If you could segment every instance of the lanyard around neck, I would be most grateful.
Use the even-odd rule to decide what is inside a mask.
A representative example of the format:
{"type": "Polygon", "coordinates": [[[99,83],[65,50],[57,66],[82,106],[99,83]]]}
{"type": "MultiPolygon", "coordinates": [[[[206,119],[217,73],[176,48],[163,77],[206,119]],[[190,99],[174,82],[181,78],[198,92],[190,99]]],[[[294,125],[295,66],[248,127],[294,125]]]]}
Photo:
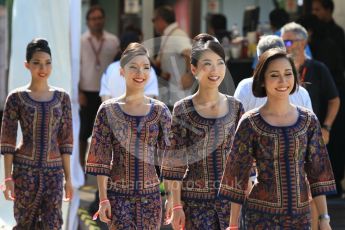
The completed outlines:
{"type": "Polygon", "coordinates": [[[102,50],[104,41],[104,38],[102,37],[98,48],[97,50],[93,42],[92,41],[91,37],[89,37],[88,40],[91,46],[93,52],[95,56],[96,61],[95,66],[96,64],[96,69],[100,69],[101,65],[100,58],[100,54],[102,50]]]}

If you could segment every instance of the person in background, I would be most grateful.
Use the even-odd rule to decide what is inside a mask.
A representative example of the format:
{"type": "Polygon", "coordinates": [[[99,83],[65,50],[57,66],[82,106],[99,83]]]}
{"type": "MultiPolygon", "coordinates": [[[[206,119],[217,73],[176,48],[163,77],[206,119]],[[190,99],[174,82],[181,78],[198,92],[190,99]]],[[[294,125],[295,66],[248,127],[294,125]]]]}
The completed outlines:
{"type": "MultiPolygon", "coordinates": [[[[269,18],[271,29],[273,33],[273,35],[281,36],[281,28],[290,21],[290,19],[289,15],[284,9],[276,8],[269,13],[269,18]]],[[[312,58],[312,53],[309,46],[307,45],[305,48],[306,55],[310,58],[312,58]]],[[[255,68],[258,60],[257,55],[254,59],[252,67],[254,70],[255,68]]]]}
{"type": "Polygon", "coordinates": [[[231,145],[237,124],[243,112],[243,108],[240,102],[232,97],[219,92],[218,87],[224,79],[226,67],[224,50],[216,38],[208,34],[199,34],[194,38],[191,53],[191,70],[198,82],[199,87],[196,93],[177,102],[174,107],[170,139],[171,146],[164,156],[162,164],[162,174],[168,196],[166,216],[169,222],[175,230],[184,229],[192,230],[197,229],[201,230],[226,229],[230,215],[229,201],[217,198],[218,189],[226,159],[231,145]]]}
{"type": "Polygon", "coordinates": [[[47,84],[52,70],[52,59],[51,52],[48,42],[41,38],[35,38],[27,45],[25,66],[31,73],[31,84],[13,90],[8,96],[5,105],[0,138],[0,152],[4,155],[5,185],[4,195],[6,199],[14,201],[14,215],[16,222],[14,229],[61,229],[63,223],[62,212],[63,188],[65,189],[65,199],[72,200],[73,192],[70,167],[70,157],[73,148],[72,117],[70,96],[63,90],[47,84]],[[17,138],[18,122],[22,131],[22,140],[19,146],[16,145],[17,138]]]}
{"type": "MultiPolygon", "coordinates": [[[[329,144],[331,136],[330,134],[338,112],[340,105],[340,101],[338,91],[333,79],[327,67],[323,63],[307,58],[303,51],[304,47],[307,42],[308,36],[307,32],[304,27],[296,23],[292,23],[285,25],[282,29],[282,37],[289,53],[293,55],[295,66],[299,70],[301,83],[303,84],[309,93],[312,102],[313,110],[317,116],[323,128],[321,129],[325,144],[329,144]]],[[[335,149],[328,149],[333,160],[333,156],[337,152],[330,152],[335,149]]],[[[337,185],[341,193],[341,186],[340,181],[337,180],[337,185]]],[[[338,178],[342,175],[337,174],[338,178]]],[[[339,162],[335,162],[340,164],[339,162]]]]}
{"type": "Polygon", "coordinates": [[[229,43],[231,40],[231,31],[230,33],[227,29],[227,20],[224,14],[212,14],[209,16],[208,33],[215,36],[222,46],[223,46],[223,42],[229,43]]]}
{"type": "Polygon", "coordinates": [[[190,63],[190,52],[191,46],[190,39],[186,33],[178,25],[175,18],[175,11],[169,6],[161,6],[154,10],[154,16],[152,20],[155,30],[161,37],[160,49],[153,65],[159,69],[159,99],[165,103],[171,109],[177,101],[191,94],[191,88],[194,82],[194,79],[189,69],[190,63]]]}
{"type": "Polygon", "coordinates": [[[256,97],[267,97],[267,101],[262,107],[249,111],[242,116],[236,131],[232,147],[226,165],[219,192],[220,197],[229,199],[231,203],[230,229],[275,229],[311,229],[311,223],[309,199],[310,190],[319,213],[319,229],[326,230],[332,229],[329,224],[330,220],[327,208],[326,195],[336,192],[336,188],[331,166],[326,148],[322,137],[320,124],[314,113],[302,107],[296,106],[290,103],[289,97],[298,87],[298,74],[293,61],[282,49],[270,49],[261,55],[257,66],[254,72],[253,93],[256,97]],[[253,188],[250,194],[246,196],[247,185],[252,165],[256,161],[259,182],[253,188]],[[244,208],[244,226],[239,226],[241,208],[244,208]]]}
{"type": "Polygon", "coordinates": [[[282,29],[282,39],[283,39],[288,53],[291,54],[295,65],[300,75],[300,81],[309,93],[311,99],[313,110],[322,125],[322,132],[325,144],[328,144],[330,131],[337,114],[340,102],[337,89],[336,88],[332,77],[327,67],[322,63],[308,58],[305,53],[304,50],[308,40],[308,35],[306,29],[299,24],[293,22],[285,25],[282,29]]]}
{"type": "Polygon", "coordinates": [[[333,48],[329,46],[318,47],[317,50],[327,50],[327,55],[320,60],[325,62],[329,67],[333,75],[339,94],[341,102],[337,118],[335,120],[331,134],[331,139],[328,148],[331,153],[331,160],[333,167],[335,178],[337,184],[338,196],[345,196],[344,188],[342,187],[341,182],[344,178],[345,164],[345,156],[344,151],[345,147],[345,143],[342,138],[345,127],[345,88],[344,84],[345,76],[345,37],[344,30],[335,21],[333,17],[334,3],[332,0],[312,0],[312,13],[325,23],[324,30],[321,31],[321,36],[326,36],[327,38],[332,40],[336,47],[337,52],[332,52],[333,48]],[[338,51],[341,58],[335,59],[338,53],[338,51]]]}
{"type": "Polygon", "coordinates": [[[146,229],[159,230],[161,222],[162,208],[160,190],[160,181],[154,165],[160,165],[162,155],[169,144],[169,134],[171,122],[171,115],[167,106],[163,102],[144,96],[144,88],[150,77],[150,62],[147,50],[140,43],[130,43],[123,53],[120,62],[121,67],[120,72],[126,81],[126,90],[123,96],[116,98],[110,99],[102,103],[96,117],[86,167],[86,172],[97,176],[100,203],[98,212],[100,219],[108,224],[109,229],[136,229],[141,230],[146,229]]]}
{"type": "MultiPolygon", "coordinates": [[[[234,97],[242,102],[245,111],[248,111],[257,108],[261,106],[266,102],[267,98],[265,97],[255,97],[252,92],[253,78],[254,77],[250,77],[243,80],[239,83],[234,93],[234,97]]],[[[275,35],[267,35],[261,37],[258,43],[257,48],[257,56],[259,57],[266,51],[273,48],[279,48],[283,50],[286,50],[283,40],[279,37],[275,35]]],[[[304,87],[300,86],[299,89],[292,93],[289,97],[292,104],[298,105],[306,108],[312,110],[311,100],[308,93],[304,87]]]]}
{"type": "Polygon", "coordinates": [[[87,140],[91,135],[94,120],[98,109],[101,103],[101,99],[99,96],[100,86],[100,82],[102,74],[106,68],[114,59],[119,50],[119,41],[116,36],[104,30],[105,18],[105,14],[104,9],[99,6],[93,6],[87,11],[86,18],[88,29],[81,37],[80,60],[79,98],[80,112],[79,110],[80,118],[79,147],[81,165],[84,169],[85,163],[85,157],[88,144],[87,140]]]}
{"type": "MultiPolygon", "coordinates": [[[[126,85],[125,79],[120,74],[120,60],[116,60],[116,61],[110,64],[104,72],[101,79],[100,94],[102,101],[112,98],[119,97],[125,93],[126,85]]],[[[142,38],[142,34],[140,30],[134,27],[128,26],[120,37],[121,45],[121,50],[125,50],[128,45],[133,42],[141,42],[142,38]]],[[[150,77],[148,82],[145,86],[145,95],[155,98],[158,98],[158,85],[157,76],[155,70],[151,67],[150,73],[150,77]]]]}
{"type": "Polygon", "coordinates": [[[334,2],[331,0],[312,0],[312,14],[316,15],[320,20],[326,23],[325,31],[322,31],[336,43],[341,54],[341,58],[343,65],[341,66],[345,67],[345,35],[344,31],[335,21],[333,17],[334,6],[334,2]]]}

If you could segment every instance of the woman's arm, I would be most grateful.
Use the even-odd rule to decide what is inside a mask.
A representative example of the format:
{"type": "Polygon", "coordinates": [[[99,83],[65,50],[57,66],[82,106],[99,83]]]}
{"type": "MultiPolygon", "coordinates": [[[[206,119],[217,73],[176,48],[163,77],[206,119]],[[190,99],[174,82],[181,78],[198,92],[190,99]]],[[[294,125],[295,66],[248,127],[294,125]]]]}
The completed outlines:
{"type": "Polygon", "coordinates": [[[229,226],[239,226],[239,218],[241,210],[242,205],[237,203],[231,202],[231,210],[230,221],[229,226]]]}
{"type": "Polygon", "coordinates": [[[13,200],[15,199],[14,186],[14,182],[12,178],[12,172],[13,158],[13,154],[5,154],[4,157],[5,183],[6,187],[4,193],[5,199],[8,200],[13,200]]]}
{"type": "Polygon", "coordinates": [[[102,222],[109,223],[111,220],[111,206],[107,196],[107,186],[108,176],[101,175],[97,175],[97,181],[99,192],[99,199],[100,201],[98,213],[99,213],[100,219],[102,222]]]}
{"type": "Polygon", "coordinates": [[[322,230],[326,230],[331,229],[330,224],[330,219],[328,213],[326,198],[326,196],[325,195],[321,195],[313,198],[314,201],[316,205],[319,214],[319,229],[322,230]]]}
{"type": "Polygon", "coordinates": [[[174,230],[177,230],[184,229],[185,223],[185,216],[181,200],[181,193],[182,183],[181,181],[173,180],[164,180],[164,185],[167,186],[168,198],[167,196],[168,201],[167,206],[167,216],[171,217],[170,221],[174,230]]]}
{"type": "Polygon", "coordinates": [[[68,201],[72,199],[73,195],[73,188],[71,179],[70,160],[70,155],[68,154],[62,154],[62,162],[64,171],[65,179],[65,195],[66,201],[68,201]]]}

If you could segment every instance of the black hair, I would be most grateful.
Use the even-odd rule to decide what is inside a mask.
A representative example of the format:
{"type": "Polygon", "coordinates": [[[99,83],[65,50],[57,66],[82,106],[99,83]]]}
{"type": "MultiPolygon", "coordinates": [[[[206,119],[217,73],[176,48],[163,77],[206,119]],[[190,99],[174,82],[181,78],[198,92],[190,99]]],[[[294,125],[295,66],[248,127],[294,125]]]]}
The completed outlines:
{"type": "Polygon", "coordinates": [[[29,62],[30,62],[31,59],[35,52],[43,52],[48,53],[51,57],[51,51],[49,46],[48,41],[42,38],[35,38],[29,43],[28,44],[26,48],[26,61],[29,62]]]}
{"type": "Polygon", "coordinates": [[[168,6],[164,5],[166,6],[161,6],[155,9],[155,15],[161,18],[166,22],[169,24],[176,22],[175,13],[172,7],[168,6]]]}
{"type": "Polygon", "coordinates": [[[197,66],[197,62],[198,62],[201,56],[205,51],[209,50],[215,53],[220,56],[223,60],[225,63],[225,55],[223,47],[221,45],[217,39],[213,36],[205,33],[201,33],[193,38],[193,42],[191,52],[191,64],[195,66],[197,66]]]}
{"type": "Polygon", "coordinates": [[[138,28],[132,25],[128,25],[124,30],[121,36],[120,37],[120,41],[121,51],[125,50],[127,46],[131,43],[136,42],[141,42],[142,36],[142,31],[138,28]]]}
{"type": "Polygon", "coordinates": [[[226,30],[227,28],[227,21],[226,17],[222,14],[212,14],[210,18],[210,25],[215,31],[220,30],[226,30]]]}
{"type": "Polygon", "coordinates": [[[329,10],[332,12],[334,11],[334,4],[333,0],[312,0],[315,2],[320,2],[320,3],[324,9],[329,10]]]}
{"type": "Polygon", "coordinates": [[[101,6],[97,5],[92,5],[94,6],[91,6],[88,10],[86,14],[86,19],[88,22],[90,14],[94,12],[95,11],[100,11],[103,17],[105,17],[105,12],[103,8],[101,6]]]}
{"type": "Polygon", "coordinates": [[[299,23],[308,31],[312,31],[311,37],[316,38],[325,38],[328,36],[323,32],[326,31],[327,27],[326,23],[320,20],[317,16],[310,14],[309,15],[305,15],[299,18],[297,21],[299,23]]]}
{"type": "Polygon", "coordinates": [[[298,74],[296,68],[292,59],[284,50],[278,48],[274,48],[268,50],[262,54],[259,58],[258,63],[254,71],[252,89],[253,95],[256,97],[266,97],[267,95],[266,90],[264,85],[265,79],[265,74],[269,65],[272,61],[280,58],[284,58],[288,60],[291,65],[293,74],[294,76],[294,84],[293,88],[290,93],[291,95],[295,92],[298,87],[298,74]]]}
{"type": "Polygon", "coordinates": [[[275,9],[269,13],[269,18],[271,26],[275,28],[275,29],[279,29],[289,22],[289,14],[283,9],[275,9]]]}

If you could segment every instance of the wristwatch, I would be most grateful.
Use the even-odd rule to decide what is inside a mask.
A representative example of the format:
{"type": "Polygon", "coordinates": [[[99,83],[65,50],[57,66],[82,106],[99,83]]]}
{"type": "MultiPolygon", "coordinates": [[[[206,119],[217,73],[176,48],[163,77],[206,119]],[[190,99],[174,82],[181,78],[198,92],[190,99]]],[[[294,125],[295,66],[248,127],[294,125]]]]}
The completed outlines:
{"type": "Polygon", "coordinates": [[[324,129],[328,131],[329,133],[331,131],[331,127],[332,126],[328,125],[323,124],[322,127],[324,129]]]}
{"type": "Polygon", "coordinates": [[[320,222],[322,220],[330,220],[330,216],[327,214],[321,214],[320,216],[319,214],[319,218],[320,222]]]}

